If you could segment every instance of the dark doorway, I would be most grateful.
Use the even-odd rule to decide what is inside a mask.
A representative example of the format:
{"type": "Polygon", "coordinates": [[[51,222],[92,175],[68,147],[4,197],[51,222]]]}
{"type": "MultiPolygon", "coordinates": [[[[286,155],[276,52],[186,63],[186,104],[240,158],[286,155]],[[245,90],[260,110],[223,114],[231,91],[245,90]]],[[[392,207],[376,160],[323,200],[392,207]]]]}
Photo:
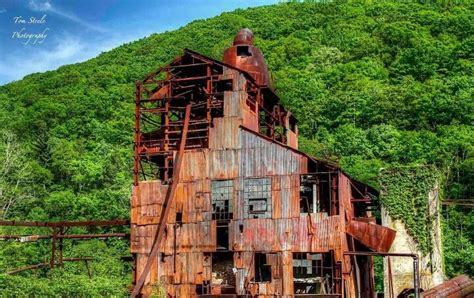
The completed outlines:
{"type": "Polygon", "coordinates": [[[255,267],[255,282],[271,282],[271,267],[267,262],[266,254],[262,253],[255,253],[255,261],[254,259],[255,267]]]}
{"type": "Polygon", "coordinates": [[[229,249],[229,228],[227,224],[224,226],[217,226],[217,250],[222,251],[228,251],[229,249]]]}

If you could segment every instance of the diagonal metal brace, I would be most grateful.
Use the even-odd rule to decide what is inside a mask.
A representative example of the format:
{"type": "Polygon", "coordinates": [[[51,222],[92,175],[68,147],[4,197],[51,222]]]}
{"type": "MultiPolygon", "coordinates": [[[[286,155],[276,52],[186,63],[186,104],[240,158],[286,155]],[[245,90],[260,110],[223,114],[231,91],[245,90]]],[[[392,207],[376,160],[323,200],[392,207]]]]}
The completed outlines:
{"type": "Polygon", "coordinates": [[[175,192],[178,184],[183,155],[185,148],[190,117],[191,109],[191,105],[187,104],[185,112],[185,116],[182,134],[181,137],[179,150],[176,159],[173,170],[173,179],[171,184],[167,191],[162,210],[158,230],[153,241],[152,248],[150,252],[145,266],[139,278],[134,287],[130,297],[137,297],[140,293],[141,290],[150,271],[153,261],[153,257],[157,255],[161,243],[163,238],[167,220],[174,197],[175,192]]]}

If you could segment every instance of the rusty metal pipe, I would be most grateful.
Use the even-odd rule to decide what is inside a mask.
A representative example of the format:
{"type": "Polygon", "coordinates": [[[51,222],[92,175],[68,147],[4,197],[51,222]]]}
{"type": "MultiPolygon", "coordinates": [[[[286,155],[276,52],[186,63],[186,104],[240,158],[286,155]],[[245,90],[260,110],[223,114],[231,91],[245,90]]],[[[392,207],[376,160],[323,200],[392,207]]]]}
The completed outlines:
{"type": "Polygon", "coordinates": [[[0,220],[0,226],[12,226],[35,227],[69,227],[92,226],[121,226],[130,225],[130,220],[105,220],[83,221],[74,221],[52,222],[30,221],[0,220]]]}
{"type": "MultiPolygon", "coordinates": [[[[10,275],[29,270],[37,269],[50,266],[50,265],[49,261],[48,263],[42,263],[19,268],[12,271],[7,272],[4,274],[10,275]]],[[[94,258],[92,257],[83,257],[81,258],[65,258],[61,261],[66,262],[74,262],[85,261],[94,260],[94,258]]]]}

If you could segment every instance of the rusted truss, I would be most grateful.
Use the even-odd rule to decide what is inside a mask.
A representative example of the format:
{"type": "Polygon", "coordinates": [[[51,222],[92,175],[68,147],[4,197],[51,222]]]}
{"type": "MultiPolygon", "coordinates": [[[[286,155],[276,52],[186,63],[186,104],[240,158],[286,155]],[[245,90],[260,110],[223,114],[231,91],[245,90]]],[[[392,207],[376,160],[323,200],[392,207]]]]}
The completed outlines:
{"type": "Polygon", "coordinates": [[[27,221],[5,220],[0,220],[0,226],[11,226],[34,227],[78,227],[101,226],[128,226],[131,222],[128,220],[104,220],[82,221],[69,221],[55,222],[33,221],[27,221]]]}
{"type": "Polygon", "coordinates": [[[14,235],[10,234],[4,235],[0,235],[0,240],[14,240],[22,242],[31,242],[41,240],[51,240],[51,257],[49,263],[44,263],[23,267],[7,273],[8,274],[12,274],[23,271],[32,269],[36,269],[48,266],[52,269],[57,265],[62,266],[63,262],[76,261],[85,261],[86,265],[89,271],[88,261],[93,259],[84,258],[63,258],[63,239],[89,239],[124,238],[129,238],[130,234],[126,233],[113,233],[91,234],[66,234],[68,228],[75,227],[89,227],[122,226],[130,226],[130,220],[104,220],[82,221],[67,221],[55,222],[33,221],[0,220],[0,226],[29,227],[47,228],[51,229],[51,233],[48,235],[14,235]],[[56,255],[59,248],[59,257],[56,255]]]}
{"type": "MultiPolygon", "coordinates": [[[[167,66],[149,74],[143,81],[138,81],[136,85],[135,132],[134,182],[136,186],[140,180],[148,180],[159,179],[166,182],[172,177],[173,161],[172,151],[177,151],[183,127],[184,111],[187,104],[191,105],[191,114],[186,145],[185,149],[208,148],[209,134],[214,118],[222,117],[224,112],[224,93],[233,91],[235,77],[225,73],[225,68],[237,69],[235,67],[207,57],[187,49],[184,55],[177,58],[167,66]]],[[[257,130],[263,135],[283,144],[288,144],[287,132],[291,127],[296,125],[296,119],[279,103],[279,99],[267,85],[259,85],[255,79],[248,74],[244,73],[247,79],[245,90],[248,95],[246,102],[254,113],[258,113],[259,120],[257,130]]]]}

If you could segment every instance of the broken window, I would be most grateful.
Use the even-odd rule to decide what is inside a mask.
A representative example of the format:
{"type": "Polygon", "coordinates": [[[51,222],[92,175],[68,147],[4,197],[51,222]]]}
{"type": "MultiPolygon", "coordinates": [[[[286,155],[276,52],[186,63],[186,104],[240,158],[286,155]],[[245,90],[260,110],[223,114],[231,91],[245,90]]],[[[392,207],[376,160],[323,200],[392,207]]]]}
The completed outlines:
{"type": "Polygon", "coordinates": [[[214,87],[215,93],[219,93],[227,91],[232,91],[233,89],[233,80],[231,79],[228,79],[224,80],[213,81],[214,87]]]}
{"type": "Polygon", "coordinates": [[[267,255],[263,253],[255,253],[254,257],[255,271],[255,276],[254,281],[257,282],[271,282],[271,265],[267,264],[267,259],[266,257],[267,255]]]}
{"type": "Polygon", "coordinates": [[[249,49],[249,46],[237,46],[237,56],[244,57],[252,56],[252,55],[249,49]]]}
{"type": "Polygon", "coordinates": [[[335,275],[336,267],[334,266],[332,253],[293,253],[293,266],[294,288],[295,294],[335,294],[335,288],[334,281],[336,280],[335,275]]]}
{"type": "Polygon", "coordinates": [[[328,213],[328,215],[338,215],[338,209],[337,172],[318,172],[313,174],[301,175],[300,186],[300,213],[328,213]]]}
{"type": "Polygon", "coordinates": [[[320,205],[318,201],[319,200],[318,195],[318,184],[319,184],[317,176],[311,176],[307,175],[301,177],[300,190],[300,213],[315,213],[320,212],[320,205]]]}
{"type": "Polygon", "coordinates": [[[212,219],[219,220],[228,220],[232,219],[233,213],[232,209],[233,187],[233,180],[216,180],[211,182],[212,208],[213,208],[212,219]]]}
{"type": "Polygon", "coordinates": [[[210,285],[209,281],[203,281],[203,283],[201,284],[196,285],[196,294],[201,295],[209,295],[211,293],[210,289],[210,285]]]}
{"type": "Polygon", "coordinates": [[[266,211],[267,213],[267,202],[266,198],[255,198],[257,199],[250,198],[249,201],[249,214],[259,215],[260,214],[265,214],[266,211]]]}
{"type": "Polygon", "coordinates": [[[271,218],[271,178],[253,178],[249,179],[244,179],[244,208],[245,218],[271,218]]]}

